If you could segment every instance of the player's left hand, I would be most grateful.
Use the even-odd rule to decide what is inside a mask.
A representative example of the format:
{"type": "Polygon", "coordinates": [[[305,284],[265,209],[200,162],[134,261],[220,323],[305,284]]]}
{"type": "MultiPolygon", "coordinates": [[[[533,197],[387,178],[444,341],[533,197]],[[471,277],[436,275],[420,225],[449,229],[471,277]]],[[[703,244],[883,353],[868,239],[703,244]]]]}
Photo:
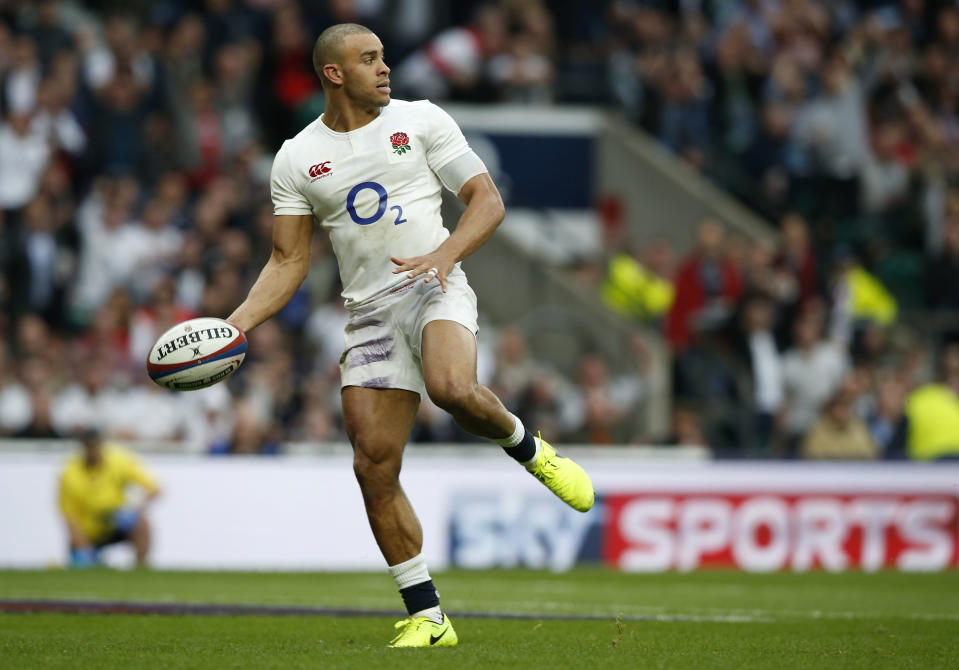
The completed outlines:
{"type": "Polygon", "coordinates": [[[438,250],[426,255],[404,259],[391,257],[391,261],[398,266],[392,271],[395,275],[406,271],[410,279],[425,275],[424,281],[428,283],[438,278],[443,292],[447,292],[447,278],[455,264],[455,260],[438,250]]]}

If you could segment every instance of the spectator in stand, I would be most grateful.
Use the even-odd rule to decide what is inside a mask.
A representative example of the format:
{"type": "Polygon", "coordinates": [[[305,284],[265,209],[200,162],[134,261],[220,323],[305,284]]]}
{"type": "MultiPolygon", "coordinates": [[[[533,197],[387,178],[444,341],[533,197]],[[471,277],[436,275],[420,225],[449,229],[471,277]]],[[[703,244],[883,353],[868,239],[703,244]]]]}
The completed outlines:
{"type": "Polygon", "coordinates": [[[77,355],[85,357],[96,357],[106,362],[115,377],[111,380],[115,383],[128,382],[132,375],[142,374],[143,358],[132,359],[130,347],[130,326],[132,310],[130,295],[126,289],[121,287],[112,290],[108,300],[90,316],[88,327],[74,337],[74,350],[77,355]]]}
{"type": "Polygon", "coordinates": [[[679,401],[674,406],[672,410],[670,435],[664,441],[666,445],[687,446],[696,446],[709,448],[709,443],[703,430],[701,414],[695,404],[687,401],[679,401]]]}
{"type": "Polygon", "coordinates": [[[87,146],[86,132],[80,124],[74,112],[69,106],[71,91],[58,79],[49,77],[41,81],[37,94],[37,106],[31,120],[31,132],[47,139],[53,148],[62,150],[75,157],[80,156],[87,146]]]}
{"type": "Polygon", "coordinates": [[[62,435],[77,435],[85,426],[100,425],[107,419],[115,404],[117,392],[110,384],[111,371],[108,361],[102,358],[88,358],[80,356],[73,356],[77,371],[71,376],[72,380],[57,392],[53,398],[51,409],[53,427],[62,435]]]}
{"type": "Polygon", "coordinates": [[[553,84],[556,74],[553,62],[555,43],[555,35],[552,17],[540,2],[529,2],[520,8],[513,21],[520,27],[509,39],[505,50],[489,60],[488,70],[491,81],[501,92],[501,96],[506,102],[533,104],[549,104],[554,98],[553,84]]]}
{"type": "Polygon", "coordinates": [[[127,73],[132,77],[134,89],[144,93],[151,90],[155,83],[158,73],[158,66],[153,57],[146,48],[149,43],[145,38],[133,15],[114,13],[106,18],[101,41],[100,35],[86,35],[83,49],[83,75],[86,85],[95,92],[100,91],[111,84],[121,73],[127,73]]]}
{"type": "Polygon", "coordinates": [[[542,439],[558,441],[562,436],[571,434],[582,426],[582,416],[580,398],[571,384],[552,371],[545,371],[533,377],[518,399],[516,413],[522,421],[532,423],[540,428],[542,439]]]}
{"type": "Polygon", "coordinates": [[[882,457],[886,459],[900,459],[905,457],[907,423],[904,411],[905,399],[908,394],[908,387],[900,371],[887,371],[882,374],[878,384],[876,408],[867,416],[867,424],[882,457]]]}
{"type": "Polygon", "coordinates": [[[810,303],[795,322],[793,344],[783,357],[783,380],[785,393],[784,414],[787,454],[795,454],[802,438],[811,427],[827,401],[834,397],[849,369],[849,362],[845,350],[835,342],[824,338],[824,310],[815,303],[810,303]]]}
{"type": "Polygon", "coordinates": [[[21,361],[20,368],[24,386],[29,394],[30,408],[30,416],[26,425],[13,435],[17,437],[39,439],[50,439],[61,437],[55,427],[52,412],[53,395],[52,388],[54,382],[48,362],[39,356],[31,356],[21,361]]]}
{"type": "Polygon", "coordinates": [[[718,330],[725,326],[732,310],[742,294],[742,281],[736,267],[723,256],[725,233],[724,225],[715,219],[705,219],[698,227],[696,248],[680,267],[676,279],[676,296],[666,320],[666,334],[671,346],[678,352],[682,352],[690,343],[693,333],[698,330],[718,330]]]}
{"type": "Polygon", "coordinates": [[[744,398],[751,413],[751,428],[748,449],[767,454],[773,445],[773,440],[784,399],[783,361],[776,344],[774,334],[774,303],[766,296],[757,294],[744,298],[741,309],[741,330],[737,339],[740,345],[740,358],[750,379],[752,392],[749,399],[744,398]]]}
{"type": "Polygon", "coordinates": [[[139,220],[132,223],[132,227],[138,239],[139,249],[136,254],[137,260],[137,270],[131,287],[140,302],[144,301],[151,293],[157,282],[161,281],[175,266],[182,244],[182,234],[174,227],[171,209],[160,200],[156,198],[147,202],[140,215],[139,220]]]}
{"type": "Polygon", "coordinates": [[[222,148],[224,157],[232,157],[244,146],[253,139],[256,133],[253,102],[255,84],[256,62],[258,55],[256,47],[248,43],[230,43],[221,47],[215,55],[214,100],[221,119],[222,148]]]}
{"type": "Polygon", "coordinates": [[[496,350],[494,371],[489,386],[510,411],[517,412],[519,404],[537,376],[543,372],[541,368],[529,353],[526,336],[520,328],[514,326],[502,329],[499,333],[499,341],[496,350]]]}
{"type": "Polygon", "coordinates": [[[839,459],[843,460],[864,459],[875,459],[878,455],[878,450],[870,432],[864,421],[856,415],[854,408],[854,391],[847,385],[843,385],[827,403],[821,415],[804,438],[801,448],[801,456],[806,459],[839,459]]]}
{"type": "Polygon", "coordinates": [[[133,75],[121,70],[96,93],[90,143],[91,151],[88,155],[89,168],[94,174],[137,175],[144,164],[144,123],[146,115],[143,93],[133,75]]]}
{"type": "Polygon", "coordinates": [[[747,443],[756,429],[749,399],[751,383],[736,362],[740,340],[734,336],[730,342],[731,320],[742,293],[742,279],[734,257],[725,243],[726,237],[722,223],[708,218],[699,225],[697,247],[680,268],[676,281],[676,298],[666,320],[666,334],[673,351],[673,385],[675,397],[696,403],[702,408],[704,427],[711,446],[718,451],[739,451],[752,446],[747,443]]]}
{"type": "Polygon", "coordinates": [[[85,311],[94,312],[107,301],[115,286],[131,287],[141,261],[150,251],[144,248],[145,241],[140,228],[131,221],[131,212],[128,198],[122,191],[123,186],[115,182],[111,187],[107,203],[90,203],[89,218],[80,230],[82,259],[73,296],[77,307],[85,311]]]}
{"type": "Polygon", "coordinates": [[[867,323],[883,328],[889,326],[895,321],[898,311],[897,301],[877,278],[866,270],[851,251],[847,248],[840,247],[833,255],[833,266],[831,320],[831,337],[847,346],[851,345],[857,330],[867,323]]]}
{"type": "Polygon", "coordinates": [[[823,71],[823,92],[809,101],[799,111],[793,126],[793,136],[796,143],[806,151],[808,164],[812,166],[816,186],[820,197],[821,214],[833,217],[846,217],[855,213],[859,194],[859,175],[869,155],[868,134],[865,101],[858,81],[852,74],[845,56],[838,50],[832,54],[823,71]]]}
{"type": "Polygon", "coordinates": [[[313,97],[318,93],[319,83],[312,67],[312,43],[298,3],[285,3],[278,6],[272,15],[272,39],[265,53],[262,73],[270,94],[263,115],[270,120],[266,130],[273,145],[278,145],[301,130],[296,124],[296,114],[301,107],[308,105],[313,97]]]}
{"type": "Polygon", "coordinates": [[[14,253],[20,257],[16,265],[20,271],[10,276],[11,303],[9,315],[15,318],[26,312],[40,315],[51,325],[61,326],[67,289],[72,280],[73,253],[63,231],[57,229],[57,221],[48,198],[39,194],[22,211],[23,224],[18,235],[14,233],[10,235],[14,253]]]}
{"type": "Polygon", "coordinates": [[[802,215],[797,212],[789,212],[780,220],[781,245],[774,262],[776,267],[791,274],[798,288],[793,301],[793,308],[805,304],[819,295],[819,288],[817,282],[817,265],[809,234],[808,225],[802,215]]]}
{"type": "Polygon", "coordinates": [[[959,214],[956,214],[946,225],[942,248],[938,255],[926,268],[925,294],[926,304],[929,308],[939,312],[947,312],[951,310],[959,310],[959,214]]]}
{"type": "Polygon", "coordinates": [[[178,144],[181,148],[181,162],[186,169],[189,182],[194,189],[201,190],[207,189],[220,173],[223,150],[223,131],[221,118],[214,104],[214,91],[211,83],[203,79],[196,79],[189,85],[187,106],[178,112],[175,137],[178,144]]]}
{"type": "Polygon", "coordinates": [[[28,203],[37,193],[42,176],[50,158],[50,150],[44,137],[31,132],[31,118],[28,113],[18,112],[10,115],[5,123],[0,117],[0,209],[7,210],[6,217],[9,223],[16,223],[18,210],[28,203]]]}
{"type": "Polygon", "coordinates": [[[638,377],[625,375],[612,376],[604,359],[598,353],[587,353],[580,359],[577,392],[576,405],[580,418],[580,427],[574,435],[575,441],[597,445],[618,443],[626,439],[625,434],[630,432],[625,424],[628,419],[636,415],[636,408],[642,393],[641,382],[638,377]]]}
{"type": "Polygon", "coordinates": [[[36,44],[39,55],[45,69],[48,69],[53,59],[59,52],[74,49],[74,37],[63,27],[63,21],[60,15],[61,3],[56,0],[39,0],[33,25],[28,28],[28,32],[36,44]]]}
{"type": "Polygon", "coordinates": [[[143,370],[134,370],[129,377],[129,382],[120,387],[123,392],[116,393],[114,402],[102,426],[104,433],[112,438],[137,442],[184,443],[195,445],[203,431],[197,423],[203,420],[200,403],[192,394],[175,393],[151,382],[143,370]]]}
{"type": "Polygon", "coordinates": [[[710,149],[709,126],[709,103],[714,94],[711,83],[705,77],[699,60],[694,50],[682,47],[672,58],[663,85],[663,101],[660,138],[667,147],[679,154],[694,166],[702,166],[707,162],[710,149]]]}
{"type": "Polygon", "coordinates": [[[431,41],[399,63],[391,74],[391,80],[404,97],[411,99],[428,98],[434,100],[486,97],[483,93],[484,64],[490,59],[503,52],[508,44],[507,16],[498,5],[486,4],[479,9],[471,25],[451,27],[438,33],[431,41]]]}
{"type": "Polygon", "coordinates": [[[910,394],[906,401],[905,412],[907,423],[907,454],[911,459],[920,460],[952,459],[959,458],[959,342],[951,342],[944,347],[940,357],[938,381],[919,387],[910,394]]]}
{"type": "Polygon", "coordinates": [[[777,247],[772,240],[762,239],[753,241],[748,248],[742,270],[744,289],[744,294],[761,295],[767,299],[772,310],[773,328],[779,342],[783,341],[783,331],[788,329],[788,323],[792,317],[800,292],[798,279],[789,268],[777,263],[777,247]]]}
{"type": "Polygon", "coordinates": [[[37,92],[42,76],[43,69],[34,40],[28,34],[19,34],[12,38],[9,53],[9,61],[6,65],[5,72],[0,71],[0,110],[12,116],[29,114],[35,108],[37,92]]]}
{"type": "Polygon", "coordinates": [[[670,309],[675,298],[675,288],[672,282],[673,252],[665,241],[657,241],[636,254],[621,251],[616,253],[610,258],[606,277],[600,289],[601,296],[607,307],[625,316],[641,321],[660,320],[670,309]]]}
{"type": "Polygon", "coordinates": [[[233,424],[232,432],[227,440],[212,445],[210,453],[215,455],[236,454],[276,454],[280,452],[280,445],[275,436],[275,431],[272,427],[272,422],[250,402],[240,401],[235,408],[236,418],[233,424]]]}
{"type": "Polygon", "coordinates": [[[16,365],[5,343],[0,345],[0,436],[10,436],[25,428],[30,422],[32,413],[30,393],[25,386],[16,375],[16,365]]]}

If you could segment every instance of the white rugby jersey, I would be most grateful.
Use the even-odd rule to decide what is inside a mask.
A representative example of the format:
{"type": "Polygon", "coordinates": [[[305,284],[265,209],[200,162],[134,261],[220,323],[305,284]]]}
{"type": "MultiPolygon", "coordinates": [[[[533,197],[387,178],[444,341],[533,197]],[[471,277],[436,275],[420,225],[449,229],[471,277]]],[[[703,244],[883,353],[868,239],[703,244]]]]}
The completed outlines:
{"type": "MultiPolygon", "coordinates": [[[[406,274],[395,275],[390,257],[407,258],[432,253],[449,235],[440,217],[442,183],[436,173],[452,161],[471,151],[458,126],[447,113],[427,100],[412,102],[393,99],[373,121],[358,129],[344,133],[332,131],[319,118],[283,145],[273,161],[271,191],[275,215],[313,215],[329,233],[339,267],[348,308],[384,294],[406,281],[406,274]]],[[[476,176],[486,170],[477,159],[476,176]]],[[[458,263],[453,272],[462,272],[458,263]]],[[[447,185],[458,189],[462,184],[447,185]]]]}

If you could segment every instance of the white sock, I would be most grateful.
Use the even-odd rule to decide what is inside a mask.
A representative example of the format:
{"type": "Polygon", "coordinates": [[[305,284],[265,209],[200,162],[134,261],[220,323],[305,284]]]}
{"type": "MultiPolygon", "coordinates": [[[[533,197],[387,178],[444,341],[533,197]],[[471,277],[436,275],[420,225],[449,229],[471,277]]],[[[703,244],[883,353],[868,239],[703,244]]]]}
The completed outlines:
{"type": "Polygon", "coordinates": [[[403,589],[427,581],[431,579],[428,571],[425,559],[421,553],[406,561],[396,565],[388,567],[389,572],[394,579],[399,589],[403,589]]]}
{"type": "MultiPolygon", "coordinates": [[[[398,588],[402,589],[431,580],[423,554],[421,553],[402,563],[387,568],[398,588]]],[[[440,606],[438,605],[410,614],[412,618],[426,617],[435,623],[442,624],[443,616],[440,606]]]]}
{"type": "Polygon", "coordinates": [[[519,418],[512,414],[511,415],[515,422],[515,427],[513,432],[509,437],[492,440],[501,447],[507,448],[514,447],[520,443],[525,435],[525,427],[519,418]]]}

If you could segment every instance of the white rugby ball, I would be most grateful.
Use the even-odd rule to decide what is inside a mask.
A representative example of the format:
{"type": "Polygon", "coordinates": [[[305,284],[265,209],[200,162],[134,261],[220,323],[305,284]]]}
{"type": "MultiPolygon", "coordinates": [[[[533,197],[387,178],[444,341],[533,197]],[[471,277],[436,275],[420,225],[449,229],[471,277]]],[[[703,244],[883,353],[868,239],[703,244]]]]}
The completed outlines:
{"type": "Polygon", "coordinates": [[[245,357],[248,345],[245,333],[235,326],[221,319],[209,317],[201,317],[179,323],[161,335],[151,349],[147,362],[147,372],[153,381],[167,389],[179,391],[197,390],[208,387],[225,379],[238,369],[245,357]]]}

